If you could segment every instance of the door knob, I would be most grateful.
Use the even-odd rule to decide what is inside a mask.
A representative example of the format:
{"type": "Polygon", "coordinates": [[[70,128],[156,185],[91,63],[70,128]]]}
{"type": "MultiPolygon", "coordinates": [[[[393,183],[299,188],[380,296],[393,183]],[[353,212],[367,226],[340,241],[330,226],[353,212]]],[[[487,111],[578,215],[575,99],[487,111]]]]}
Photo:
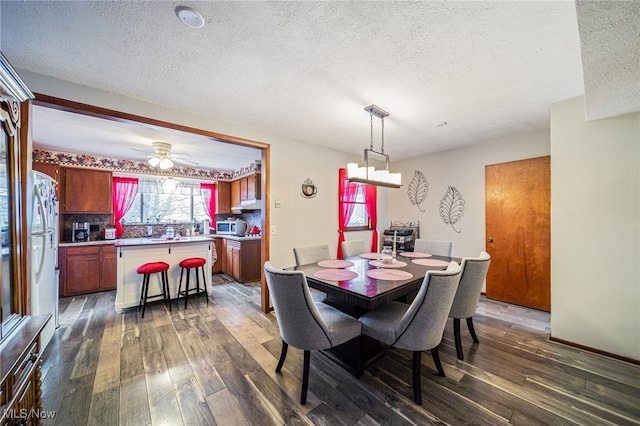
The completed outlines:
{"type": "Polygon", "coordinates": [[[492,237],[488,237],[487,241],[489,242],[493,242],[493,238],[492,237]]]}

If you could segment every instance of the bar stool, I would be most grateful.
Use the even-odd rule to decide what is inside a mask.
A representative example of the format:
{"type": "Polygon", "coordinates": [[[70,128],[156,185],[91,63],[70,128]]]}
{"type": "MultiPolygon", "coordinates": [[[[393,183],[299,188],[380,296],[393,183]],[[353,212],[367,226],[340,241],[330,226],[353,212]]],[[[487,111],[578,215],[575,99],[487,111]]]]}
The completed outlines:
{"type": "Polygon", "coordinates": [[[205,258],[189,258],[182,260],[179,264],[181,271],[178,293],[176,300],[178,304],[178,299],[182,293],[185,299],[185,310],[187,307],[188,298],[190,290],[195,290],[195,294],[200,298],[200,293],[204,292],[207,303],[209,302],[206,290],[206,280],[204,266],[207,263],[205,258]],[[190,271],[195,268],[196,288],[192,289],[189,288],[190,276],[190,271]],[[200,288],[199,283],[198,268],[202,268],[202,272],[204,287],[203,289],[200,288]],[[187,272],[186,281],[186,287],[185,291],[181,291],[183,274],[186,268],[187,272]]]}
{"type": "Polygon", "coordinates": [[[138,311],[142,305],[142,317],[144,317],[145,310],[148,299],[160,298],[168,304],[170,312],[171,311],[170,294],[169,289],[167,272],[169,268],[169,264],[162,262],[150,262],[142,265],[137,268],[136,272],[143,275],[143,280],[138,309],[138,311]],[[162,293],[154,296],[149,297],[148,295],[150,275],[154,273],[160,273],[162,293]]]}

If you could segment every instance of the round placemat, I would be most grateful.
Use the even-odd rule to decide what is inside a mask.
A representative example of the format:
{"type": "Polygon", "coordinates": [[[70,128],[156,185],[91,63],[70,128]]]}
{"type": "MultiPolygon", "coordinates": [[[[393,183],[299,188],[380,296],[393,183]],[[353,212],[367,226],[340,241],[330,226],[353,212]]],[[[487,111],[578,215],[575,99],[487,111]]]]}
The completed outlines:
{"type": "Polygon", "coordinates": [[[403,267],[407,265],[405,262],[399,261],[394,259],[391,263],[384,263],[383,261],[379,260],[373,260],[369,261],[369,265],[377,267],[388,268],[398,268],[403,267]]]}
{"type": "Polygon", "coordinates": [[[350,261],[342,260],[338,259],[335,259],[331,260],[324,260],[317,263],[318,266],[329,268],[345,268],[349,267],[354,266],[354,263],[350,261]]]}
{"type": "Polygon", "coordinates": [[[370,252],[372,253],[363,253],[359,255],[361,258],[370,259],[378,259],[382,256],[381,255],[380,253],[376,253],[370,252]]]}
{"type": "Polygon", "coordinates": [[[446,267],[448,266],[450,262],[442,260],[434,259],[415,259],[411,262],[424,266],[437,267],[446,267]]]}
{"type": "Polygon", "coordinates": [[[413,258],[427,258],[432,256],[432,254],[420,252],[400,252],[399,254],[402,256],[413,258]]]}
{"type": "Polygon", "coordinates": [[[414,276],[410,273],[405,271],[394,269],[372,269],[366,271],[366,275],[371,278],[375,279],[395,281],[400,280],[404,280],[412,278],[414,276]]]}
{"type": "Polygon", "coordinates": [[[324,269],[318,271],[314,273],[314,277],[321,279],[335,281],[343,281],[350,280],[355,278],[359,275],[352,271],[341,269],[324,269]]]}

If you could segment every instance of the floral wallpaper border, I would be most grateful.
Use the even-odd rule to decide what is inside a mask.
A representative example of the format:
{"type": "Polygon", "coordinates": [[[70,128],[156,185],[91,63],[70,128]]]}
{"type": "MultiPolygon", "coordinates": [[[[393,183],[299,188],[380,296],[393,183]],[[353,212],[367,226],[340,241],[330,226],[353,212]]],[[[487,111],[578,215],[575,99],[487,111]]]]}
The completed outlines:
{"type": "Polygon", "coordinates": [[[232,172],[188,167],[175,166],[167,170],[163,170],[151,166],[146,162],[87,155],[40,149],[33,149],[32,154],[32,161],[38,162],[56,164],[63,166],[76,166],[126,172],[190,178],[205,179],[225,181],[231,181],[248,174],[257,173],[261,173],[261,162],[256,160],[241,168],[232,172]]]}

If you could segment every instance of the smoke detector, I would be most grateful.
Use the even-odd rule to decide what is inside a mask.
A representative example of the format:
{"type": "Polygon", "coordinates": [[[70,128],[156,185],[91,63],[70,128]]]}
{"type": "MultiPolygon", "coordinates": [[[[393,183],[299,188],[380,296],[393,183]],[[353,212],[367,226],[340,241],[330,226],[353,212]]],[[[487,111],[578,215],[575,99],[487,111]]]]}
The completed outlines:
{"type": "Polygon", "coordinates": [[[204,26],[205,22],[203,16],[198,12],[188,7],[184,6],[178,6],[175,10],[176,14],[183,24],[191,28],[200,28],[204,26]]]}

